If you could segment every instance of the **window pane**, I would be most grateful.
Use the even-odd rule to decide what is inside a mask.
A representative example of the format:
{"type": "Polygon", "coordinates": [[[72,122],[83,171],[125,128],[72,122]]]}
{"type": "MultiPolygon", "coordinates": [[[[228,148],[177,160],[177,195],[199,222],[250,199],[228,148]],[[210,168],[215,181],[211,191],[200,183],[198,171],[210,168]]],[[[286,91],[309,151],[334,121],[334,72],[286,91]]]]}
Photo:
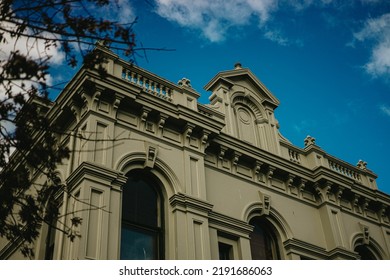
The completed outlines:
{"type": "Polygon", "coordinates": [[[232,245],[227,244],[219,242],[218,244],[219,250],[219,259],[222,260],[232,260],[232,249],[233,251],[232,245]]]}
{"type": "Polygon", "coordinates": [[[272,235],[273,235],[269,228],[265,226],[263,221],[257,218],[253,218],[249,223],[254,226],[253,231],[250,236],[250,240],[252,259],[255,260],[262,260],[277,259],[279,258],[278,253],[277,245],[275,239],[272,235]]]}
{"type": "Polygon", "coordinates": [[[121,254],[120,259],[125,260],[148,260],[157,259],[157,233],[139,229],[135,229],[124,226],[122,226],[121,237],[121,254]]]}
{"type": "Polygon", "coordinates": [[[159,188],[159,184],[153,179],[151,174],[140,170],[136,170],[128,174],[128,180],[123,187],[122,198],[122,217],[121,240],[121,247],[120,255],[121,259],[136,259],[141,260],[158,259],[163,257],[163,245],[162,224],[161,220],[162,214],[162,205],[163,203],[160,199],[159,188]]]}
{"type": "Polygon", "coordinates": [[[376,260],[376,258],[372,252],[367,248],[368,247],[364,245],[360,245],[355,248],[355,252],[357,252],[360,256],[362,261],[363,260],[376,260]]]}
{"type": "Polygon", "coordinates": [[[158,197],[156,192],[152,186],[143,180],[135,180],[134,178],[130,178],[126,184],[123,189],[122,219],[127,222],[131,222],[146,226],[157,227],[158,225],[157,201],[158,197]]]}

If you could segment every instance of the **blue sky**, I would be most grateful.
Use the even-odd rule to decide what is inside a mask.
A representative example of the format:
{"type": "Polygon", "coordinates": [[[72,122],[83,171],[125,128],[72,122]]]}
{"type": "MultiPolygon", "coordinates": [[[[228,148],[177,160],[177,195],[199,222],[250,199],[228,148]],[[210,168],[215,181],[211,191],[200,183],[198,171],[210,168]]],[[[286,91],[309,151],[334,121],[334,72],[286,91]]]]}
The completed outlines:
{"type": "Polygon", "coordinates": [[[138,46],[174,49],[176,51],[148,51],[146,57],[140,52],[136,59],[138,65],[174,82],[184,77],[189,78],[193,87],[201,94],[199,102],[208,103],[209,92],[203,91],[203,86],[219,71],[232,69],[235,62],[241,62],[243,66],[249,68],[281,102],[275,112],[282,134],[297,146],[302,147],[304,138],[308,135],[315,137],[318,145],[330,154],[354,165],[361,159],[368,163],[367,167],[378,175],[377,183],[380,190],[390,194],[390,178],[389,173],[390,145],[390,1],[384,0],[263,0],[212,1],[206,0],[140,0],[132,1],[118,0],[119,5],[124,5],[125,18],[122,14],[114,15],[125,19],[137,17],[135,28],[138,46]]]}

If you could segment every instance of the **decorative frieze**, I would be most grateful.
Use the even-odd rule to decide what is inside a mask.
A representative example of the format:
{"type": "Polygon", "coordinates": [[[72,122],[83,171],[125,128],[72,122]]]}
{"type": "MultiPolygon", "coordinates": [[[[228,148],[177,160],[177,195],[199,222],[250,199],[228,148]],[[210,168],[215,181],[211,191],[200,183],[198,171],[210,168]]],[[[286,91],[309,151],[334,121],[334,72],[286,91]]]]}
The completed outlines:
{"type": "Polygon", "coordinates": [[[298,188],[300,196],[301,197],[302,197],[304,190],[305,192],[306,185],[308,181],[304,179],[301,178],[299,183],[298,188]]]}
{"type": "Polygon", "coordinates": [[[254,172],[255,176],[255,180],[259,182],[264,182],[264,180],[263,176],[261,172],[261,167],[262,167],[264,163],[258,160],[255,161],[254,172]]]}
{"type": "Polygon", "coordinates": [[[233,166],[237,167],[239,160],[242,154],[238,152],[234,151],[233,154],[232,162],[233,166]]]}
{"type": "Polygon", "coordinates": [[[168,117],[168,115],[160,113],[159,115],[158,126],[159,130],[163,130],[166,120],[168,117]]]}
{"type": "Polygon", "coordinates": [[[272,180],[272,179],[274,175],[274,173],[276,169],[276,167],[270,166],[268,166],[267,177],[267,178],[269,181],[272,180]]]}
{"type": "Polygon", "coordinates": [[[286,184],[290,194],[297,196],[299,193],[298,188],[294,181],[297,179],[296,175],[292,174],[288,174],[286,182],[286,184]]]}
{"type": "Polygon", "coordinates": [[[147,121],[148,115],[152,110],[152,109],[145,107],[143,107],[141,112],[141,116],[140,117],[141,121],[145,123],[147,121]]]}
{"type": "Polygon", "coordinates": [[[322,183],[315,183],[315,189],[322,203],[323,202],[329,201],[329,196],[332,186],[333,183],[328,181],[326,181],[322,183]]]}
{"type": "Polygon", "coordinates": [[[336,192],[335,190],[335,195],[336,201],[338,205],[341,205],[341,201],[343,192],[344,192],[344,188],[340,186],[338,186],[336,192]]]}

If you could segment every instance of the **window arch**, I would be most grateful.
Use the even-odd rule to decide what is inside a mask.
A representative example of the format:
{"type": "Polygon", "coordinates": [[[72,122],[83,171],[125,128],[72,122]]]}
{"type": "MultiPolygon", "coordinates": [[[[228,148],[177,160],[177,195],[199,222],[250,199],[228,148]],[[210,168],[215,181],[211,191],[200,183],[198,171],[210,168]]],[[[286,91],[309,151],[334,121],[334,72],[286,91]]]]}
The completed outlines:
{"type": "Polygon", "coordinates": [[[280,259],[280,254],[279,250],[278,241],[275,229],[263,218],[259,217],[255,217],[250,220],[249,224],[254,227],[252,232],[250,235],[250,243],[252,259],[255,260],[267,260],[280,259]]]}
{"type": "Polygon", "coordinates": [[[120,259],[163,259],[163,202],[161,193],[158,182],[151,173],[139,170],[128,172],[128,179],[126,183],[123,187],[122,198],[122,215],[121,232],[120,259]]]}
{"type": "Polygon", "coordinates": [[[264,111],[261,104],[257,102],[251,96],[247,96],[244,92],[235,92],[233,95],[232,104],[234,115],[234,122],[237,135],[240,139],[250,143],[253,145],[259,146],[263,148],[267,147],[264,128],[262,124],[267,122],[267,115],[264,111]]]}
{"type": "Polygon", "coordinates": [[[236,112],[237,116],[238,133],[240,138],[243,140],[255,145],[257,141],[256,138],[257,129],[255,125],[255,121],[254,116],[252,112],[246,108],[242,106],[237,106],[236,112]]]}

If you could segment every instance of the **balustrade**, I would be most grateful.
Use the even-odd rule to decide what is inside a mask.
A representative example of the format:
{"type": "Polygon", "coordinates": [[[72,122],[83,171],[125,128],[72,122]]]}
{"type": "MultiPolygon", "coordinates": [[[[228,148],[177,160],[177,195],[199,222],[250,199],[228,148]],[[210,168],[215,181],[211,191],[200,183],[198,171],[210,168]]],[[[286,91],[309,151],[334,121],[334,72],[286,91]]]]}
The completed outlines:
{"type": "Polygon", "coordinates": [[[300,154],[297,152],[293,150],[289,149],[289,153],[290,161],[294,162],[299,164],[300,162],[300,154]]]}
{"type": "Polygon", "coordinates": [[[141,87],[145,92],[149,93],[166,100],[171,101],[172,101],[172,95],[173,91],[169,86],[158,81],[147,77],[142,75],[142,73],[137,72],[133,70],[127,69],[123,69],[122,74],[122,79],[123,79],[131,83],[141,87]]]}
{"type": "Polygon", "coordinates": [[[342,164],[329,160],[328,159],[330,169],[337,172],[338,173],[351,178],[358,181],[361,181],[361,175],[356,171],[342,164]]]}

